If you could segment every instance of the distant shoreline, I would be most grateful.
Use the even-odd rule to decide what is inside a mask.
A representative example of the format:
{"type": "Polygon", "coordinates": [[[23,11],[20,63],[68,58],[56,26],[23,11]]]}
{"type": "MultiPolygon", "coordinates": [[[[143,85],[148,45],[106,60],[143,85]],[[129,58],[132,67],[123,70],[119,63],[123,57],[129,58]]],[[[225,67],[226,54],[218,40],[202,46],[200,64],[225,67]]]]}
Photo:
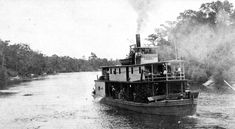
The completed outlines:
{"type": "MultiPolygon", "coordinates": [[[[6,85],[0,88],[0,90],[2,90],[7,89],[16,84],[19,84],[23,82],[28,82],[36,80],[41,80],[46,78],[47,76],[52,75],[56,75],[62,73],[75,73],[73,72],[58,72],[60,73],[55,73],[43,75],[37,75],[34,77],[18,77],[17,79],[9,78],[6,80],[4,81],[6,81],[6,85]]],[[[81,72],[96,72],[100,70],[95,70],[93,71],[78,71],[81,72]]]]}
{"type": "Polygon", "coordinates": [[[1,86],[1,90],[7,89],[11,87],[16,84],[19,84],[23,82],[28,82],[36,80],[40,80],[45,79],[45,77],[49,75],[53,75],[54,74],[50,74],[46,75],[42,75],[35,77],[20,77],[17,79],[10,79],[10,77],[7,81],[6,79],[6,85],[2,87],[1,86]]]}

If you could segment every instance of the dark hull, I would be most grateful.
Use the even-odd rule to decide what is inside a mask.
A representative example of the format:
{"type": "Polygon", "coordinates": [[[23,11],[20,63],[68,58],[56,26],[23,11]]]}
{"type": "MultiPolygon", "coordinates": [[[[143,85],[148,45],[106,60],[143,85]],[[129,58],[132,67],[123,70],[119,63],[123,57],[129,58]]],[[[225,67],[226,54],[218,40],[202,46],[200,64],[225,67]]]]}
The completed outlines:
{"type": "Polygon", "coordinates": [[[192,115],[196,113],[197,99],[191,99],[175,100],[171,100],[163,101],[148,103],[138,103],[129,101],[125,101],[120,99],[113,99],[108,97],[104,97],[101,101],[102,103],[113,106],[117,107],[134,111],[142,113],[160,115],[166,115],[183,116],[192,115]]]}

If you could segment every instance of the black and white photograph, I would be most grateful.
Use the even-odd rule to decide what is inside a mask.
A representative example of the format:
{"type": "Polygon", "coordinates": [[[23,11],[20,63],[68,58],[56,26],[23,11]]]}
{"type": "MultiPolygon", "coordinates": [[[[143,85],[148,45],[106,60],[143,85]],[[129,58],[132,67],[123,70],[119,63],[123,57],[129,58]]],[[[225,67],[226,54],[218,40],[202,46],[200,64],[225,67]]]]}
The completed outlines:
{"type": "Polygon", "coordinates": [[[0,115],[0,129],[235,129],[235,0],[229,0],[0,0],[0,115]]]}

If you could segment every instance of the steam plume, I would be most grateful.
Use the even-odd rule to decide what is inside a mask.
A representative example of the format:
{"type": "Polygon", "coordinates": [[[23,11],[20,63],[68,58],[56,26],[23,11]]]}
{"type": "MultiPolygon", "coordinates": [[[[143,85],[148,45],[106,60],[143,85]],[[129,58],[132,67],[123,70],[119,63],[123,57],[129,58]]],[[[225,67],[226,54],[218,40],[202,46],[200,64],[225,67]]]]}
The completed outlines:
{"type": "Polygon", "coordinates": [[[137,33],[141,32],[142,29],[148,19],[148,13],[151,8],[151,7],[153,4],[153,0],[129,0],[129,2],[136,12],[138,16],[137,21],[137,33]]]}
{"type": "MultiPolygon", "coordinates": [[[[235,80],[235,37],[235,26],[228,24],[230,20],[228,16],[224,14],[223,10],[217,14],[216,25],[213,27],[203,24],[198,24],[192,27],[191,24],[186,24],[181,27],[179,31],[172,33],[177,41],[177,45],[179,50],[179,55],[185,57],[188,59],[193,59],[199,63],[198,67],[205,70],[200,72],[200,74],[205,73],[204,75],[208,74],[213,76],[218,81],[222,81],[222,79],[235,80]],[[185,33],[185,30],[191,30],[191,33],[185,33]]],[[[193,72],[197,72],[197,69],[192,71],[191,75],[193,75],[193,72]]]]}

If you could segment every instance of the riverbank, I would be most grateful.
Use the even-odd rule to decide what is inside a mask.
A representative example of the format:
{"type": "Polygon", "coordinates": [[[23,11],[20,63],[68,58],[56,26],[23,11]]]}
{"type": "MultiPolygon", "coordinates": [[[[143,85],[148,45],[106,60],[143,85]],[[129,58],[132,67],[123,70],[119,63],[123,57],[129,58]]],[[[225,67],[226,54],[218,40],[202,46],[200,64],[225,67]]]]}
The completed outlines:
{"type": "Polygon", "coordinates": [[[26,82],[35,80],[39,80],[43,79],[48,75],[42,75],[44,76],[32,77],[33,78],[29,77],[25,77],[17,79],[12,79],[8,80],[7,84],[10,85],[17,84],[22,82],[26,82]]]}
{"type": "MultiPolygon", "coordinates": [[[[13,85],[18,84],[23,82],[27,82],[37,80],[41,80],[45,79],[48,75],[46,74],[47,75],[39,75],[31,77],[22,77],[18,76],[14,77],[9,77],[5,80],[6,81],[1,83],[1,84],[5,84],[0,87],[0,90],[4,90],[7,89],[13,85]]],[[[53,75],[54,74],[49,74],[49,75],[53,75]]]]}

